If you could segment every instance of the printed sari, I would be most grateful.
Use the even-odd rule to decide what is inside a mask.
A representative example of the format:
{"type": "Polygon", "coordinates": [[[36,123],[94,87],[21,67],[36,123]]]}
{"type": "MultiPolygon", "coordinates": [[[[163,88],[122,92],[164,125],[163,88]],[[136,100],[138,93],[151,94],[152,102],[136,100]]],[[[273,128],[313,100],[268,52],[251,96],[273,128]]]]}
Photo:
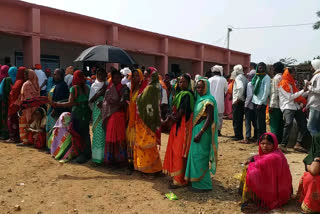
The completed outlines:
{"type": "Polygon", "coordinates": [[[173,177],[173,185],[183,186],[187,184],[187,180],[184,180],[186,166],[190,145],[191,141],[192,129],[192,125],[194,105],[194,97],[191,91],[191,83],[189,82],[188,90],[181,90],[177,87],[177,92],[172,104],[173,109],[172,110],[174,114],[180,111],[184,112],[181,118],[172,125],[167,146],[163,167],[163,173],[167,174],[173,177]]]}
{"type": "Polygon", "coordinates": [[[158,71],[154,68],[149,68],[151,71],[150,77],[148,77],[142,82],[137,99],[137,103],[136,128],[136,141],[134,147],[134,169],[146,173],[154,173],[162,171],[162,165],[159,153],[157,146],[160,145],[161,132],[160,128],[161,124],[160,105],[160,101],[161,97],[160,92],[160,88],[158,71]]]}
{"type": "Polygon", "coordinates": [[[231,81],[228,86],[228,90],[226,94],[225,101],[224,100],[225,104],[225,107],[224,116],[228,117],[226,118],[228,119],[232,119],[232,94],[234,82],[234,80],[231,80],[231,81]]]}
{"type": "MultiPolygon", "coordinates": [[[[9,138],[8,121],[8,115],[9,99],[9,95],[12,83],[12,80],[9,76],[8,78],[8,73],[9,67],[7,66],[2,66],[0,72],[0,76],[2,76],[4,77],[1,82],[0,87],[0,138],[4,139],[8,139],[9,138]]],[[[10,70],[14,69],[16,67],[12,67],[10,70]]]]}
{"type": "Polygon", "coordinates": [[[214,97],[210,93],[210,83],[205,79],[201,79],[205,84],[205,94],[202,96],[196,93],[196,101],[194,109],[194,113],[192,135],[190,149],[188,157],[187,166],[185,176],[185,180],[192,182],[192,187],[197,189],[206,190],[212,190],[212,183],[211,179],[210,172],[214,175],[216,171],[218,159],[217,152],[218,154],[218,111],[216,102],[214,97]],[[195,137],[202,129],[207,119],[201,119],[207,117],[206,112],[207,106],[212,106],[214,111],[213,114],[214,120],[212,126],[205,131],[202,136],[200,142],[194,142],[195,137]]]}
{"type": "Polygon", "coordinates": [[[279,208],[283,205],[287,203],[291,196],[292,192],[292,179],[289,167],[287,160],[283,154],[278,148],[278,142],[276,136],[272,133],[265,133],[272,137],[274,142],[274,147],[273,151],[267,154],[263,154],[261,147],[261,137],[259,143],[259,155],[254,156],[254,162],[249,163],[248,167],[244,171],[241,179],[240,186],[240,193],[242,194],[242,198],[243,206],[249,202],[253,202],[259,207],[268,210],[279,208]]]}
{"type": "MultiPolygon", "coordinates": [[[[314,176],[310,173],[306,171],[300,180],[299,187],[297,195],[297,198],[301,204],[301,206],[302,210],[306,213],[315,213],[320,212],[320,175],[314,176]]],[[[313,137],[313,141],[312,146],[308,155],[304,160],[305,165],[311,165],[315,158],[316,158],[320,157],[320,135],[317,135],[313,137]]]]}
{"type": "MultiPolygon", "coordinates": [[[[29,78],[23,85],[21,89],[21,103],[26,100],[29,99],[40,96],[40,90],[37,76],[33,70],[28,70],[28,78],[29,78]]],[[[28,135],[25,129],[30,125],[31,116],[34,111],[35,111],[37,107],[32,107],[34,108],[29,108],[22,111],[22,115],[20,115],[19,122],[19,128],[20,138],[23,144],[28,145],[33,143],[29,142],[28,135]]]]}

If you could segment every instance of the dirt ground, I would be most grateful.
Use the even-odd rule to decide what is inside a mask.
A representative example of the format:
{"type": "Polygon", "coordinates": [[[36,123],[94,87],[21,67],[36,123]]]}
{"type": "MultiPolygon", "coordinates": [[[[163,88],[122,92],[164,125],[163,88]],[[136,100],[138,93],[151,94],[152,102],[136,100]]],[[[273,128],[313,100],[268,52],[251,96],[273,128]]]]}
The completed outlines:
{"type": "MultiPolygon", "coordinates": [[[[104,167],[93,168],[89,163],[82,165],[68,163],[62,164],[52,159],[49,155],[32,148],[25,148],[17,147],[13,144],[0,143],[0,213],[31,213],[35,214],[54,213],[147,213],[195,213],[199,214],[210,213],[241,213],[239,204],[240,198],[237,193],[238,181],[233,176],[243,170],[241,164],[250,156],[259,151],[255,145],[246,145],[235,142],[226,137],[219,137],[219,160],[217,174],[212,177],[214,189],[208,193],[192,193],[185,188],[172,191],[180,198],[176,201],[170,201],[163,195],[169,192],[168,185],[169,177],[157,178],[153,180],[145,179],[137,171],[132,175],[127,175],[126,169],[112,169],[104,167]]],[[[302,161],[306,154],[292,153],[286,155],[292,171],[294,194],[297,190],[298,182],[304,171],[302,161]]],[[[286,206],[279,210],[273,211],[273,213],[297,213],[301,210],[293,198],[286,206]]],[[[232,121],[225,121],[222,133],[226,136],[232,136],[232,121]]],[[[161,155],[163,161],[168,135],[162,134],[161,155]]]]}

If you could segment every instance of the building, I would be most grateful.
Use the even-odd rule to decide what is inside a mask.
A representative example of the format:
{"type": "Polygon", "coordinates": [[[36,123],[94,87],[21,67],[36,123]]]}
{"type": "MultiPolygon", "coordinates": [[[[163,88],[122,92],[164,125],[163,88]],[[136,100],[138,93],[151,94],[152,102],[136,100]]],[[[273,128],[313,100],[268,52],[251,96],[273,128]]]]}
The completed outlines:
{"type": "Polygon", "coordinates": [[[181,70],[193,74],[203,74],[207,71],[215,64],[223,65],[225,73],[229,73],[230,68],[236,64],[242,64],[247,71],[250,65],[250,54],[244,53],[215,46],[150,32],[82,15],[59,10],[15,0],[0,0],[0,13],[2,18],[0,20],[0,64],[24,65],[30,67],[34,66],[34,64],[40,63],[45,67],[53,68],[58,67],[65,67],[72,64],[78,55],[85,49],[91,46],[101,44],[107,44],[120,47],[128,51],[138,64],[148,66],[155,66],[163,74],[168,72],[181,70]]]}

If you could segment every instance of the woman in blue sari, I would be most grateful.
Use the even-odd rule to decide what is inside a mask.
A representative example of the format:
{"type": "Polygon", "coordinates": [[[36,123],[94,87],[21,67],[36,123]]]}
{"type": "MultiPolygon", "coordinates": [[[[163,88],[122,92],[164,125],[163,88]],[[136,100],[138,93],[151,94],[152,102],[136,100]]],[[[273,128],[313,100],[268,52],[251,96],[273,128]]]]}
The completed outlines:
{"type": "Polygon", "coordinates": [[[196,101],[194,109],[193,126],[191,142],[186,171],[185,176],[185,180],[190,181],[192,186],[191,190],[194,191],[199,192],[212,190],[212,183],[210,173],[215,174],[217,165],[218,137],[218,113],[216,101],[210,93],[210,83],[205,79],[201,79],[197,82],[196,89],[196,101]]]}

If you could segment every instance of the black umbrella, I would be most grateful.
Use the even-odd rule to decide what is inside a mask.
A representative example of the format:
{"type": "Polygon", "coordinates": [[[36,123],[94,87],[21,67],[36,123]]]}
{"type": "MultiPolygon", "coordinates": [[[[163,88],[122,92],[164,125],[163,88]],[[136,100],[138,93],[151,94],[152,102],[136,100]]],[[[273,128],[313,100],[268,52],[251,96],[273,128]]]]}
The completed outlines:
{"type": "Polygon", "coordinates": [[[133,58],[125,51],[120,48],[112,46],[106,45],[97,45],[99,46],[94,46],[87,49],[83,51],[80,55],[75,61],[76,62],[91,61],[101,62],[112,63],[117,63],[129,65],[132,64],[136,64],[133,58]]]}

